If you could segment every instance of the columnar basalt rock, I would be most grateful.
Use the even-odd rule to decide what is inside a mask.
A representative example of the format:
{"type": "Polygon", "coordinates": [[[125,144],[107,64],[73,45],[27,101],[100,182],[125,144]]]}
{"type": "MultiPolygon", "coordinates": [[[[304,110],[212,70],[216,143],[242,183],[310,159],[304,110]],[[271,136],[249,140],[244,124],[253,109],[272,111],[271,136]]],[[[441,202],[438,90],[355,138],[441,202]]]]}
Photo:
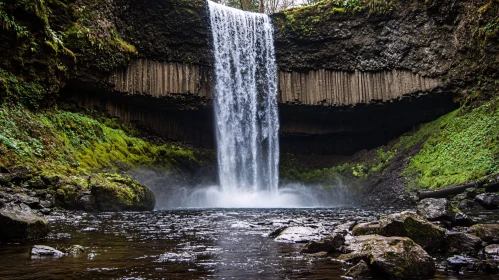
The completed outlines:
{"type": "Polygon", "coordinates": [[[125,93],[132,94],[142,94],[154,97],[162,97],[169,96],[174,97],[183,94],[187,94],[203,98],[212,98],[212,93],[211,70],[206,67],[188,63],[178,63],[160,62],[144,59],[138,59],[131,62],[128,67],[114,70],[108,78],[109,82],[114,85],[114,90],[125,93]]]}
{"type": "Polygon", "coordinates": [[[321,69],[310,71],[306,73],[280,71],[279,76],[279,101],[282,103],[288,103],[310,105],[324,105],[328,106],[349,105],[354,105],[362,103],[369,103],[372,101],[387,101],[400,98],[405,95],[413,93],[430,91],[439,85],[439,80],[420,76],[409,71],[394,70],[390,71],[372,72],[362,72],[358,71],[352,72],[332,71],[321,69]]]}

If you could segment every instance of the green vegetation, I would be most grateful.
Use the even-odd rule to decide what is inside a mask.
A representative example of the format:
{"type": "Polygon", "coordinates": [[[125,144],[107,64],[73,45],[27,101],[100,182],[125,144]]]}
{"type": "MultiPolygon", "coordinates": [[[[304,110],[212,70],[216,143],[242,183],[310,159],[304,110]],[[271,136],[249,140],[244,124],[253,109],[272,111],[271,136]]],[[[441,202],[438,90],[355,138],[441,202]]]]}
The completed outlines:
{"type": "Polygon", "coordinates": [[[428,137],[419,153],[413,157],[404,173],[409,178],[416,178],[409,186],[413,188],[436,188],[454,184],[462,183],[492,174],[499,173],[499,99],[494,99],[474,109],[469,110],[462,108],[442,117],[435,121],[425,125],[411,137],[401,141],[414,142],[428,135],[428,137]]]}
{"type": "Polygon", "coordinates": [[[324,0],[312,5],[285,10],[278,14],[284,15],[278,18],[278,22],[281,27],[291,31],[299,33],[304,36],[308,35],[317,27],[333,18],[338,14],[343,14],[347,13],[354,14],[365,14],[368,16],[382,16],[391,13],[394,8],[397,1],[377,0],[324,0]]]}
{"type": "MultiPolygon", "coordinates": [[[[55,174],[82,175],[105,169],[117,171],[118,167],[124,169],[142,165],[156,165],[166,169],[190,169],[200,166],[202,162],[193,151],[170,145],[153,145],[139,138],[128,135],[120,128],[112,128],[92,118],[82,114],[63,111],[58,111],[39,113],[34,113],[19,105],[15,106],[3,104],[0,108],[0,159],[5,166],[25,165],[30,166],[35,170],[51,172],[55,174]]],[[[105,123],[116,123],[110,120],[105,123]]]]}

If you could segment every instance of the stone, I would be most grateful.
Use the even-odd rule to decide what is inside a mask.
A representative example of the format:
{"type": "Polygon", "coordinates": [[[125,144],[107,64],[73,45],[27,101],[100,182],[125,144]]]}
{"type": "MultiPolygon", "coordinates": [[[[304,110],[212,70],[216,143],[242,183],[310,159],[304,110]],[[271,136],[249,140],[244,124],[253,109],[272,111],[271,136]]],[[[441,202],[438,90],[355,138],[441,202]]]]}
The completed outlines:
{"type": "Polygon", "coordinates": [[[354,227],[357,223],[356,221],[352,221],[350,222],[346,222],[348,223],[341,224],[337,226],[333,229],[333,233],[339,233],[344,235],[350,232],[354,227]]]}
{"type": "Polygon", "coordinates": [[[25,240],[35,240],[43,238],[48,234],[50,230],[48,223],[43,217],[36,215],[27,205],[22,204],[18,205],[7,205],[0,209],[0,241],[25,240]]]}
{"type": "Polygon", "coordinates": [[[420,201],[417,206],[417,213],[422,216],[429,220],[433,221],[438,220],[450,220],[454,217],[454,212],[450,203],[447,199],[443,198],[438,199],[434,198],[427,198],[420,201]]]}
{"type": "Polygon", "coordinates": [[[352,233],[357,236],[368,234],[377,234],[385,236],[397,236],[410,238],[429,252],[433,252],[445,249],[446,245],[445,238],[446,236],[445,229],[437,226],[428,221],[424,218],[411,211],[403,211],[405,212],[391,214],[380,219],[379,221],[375,222],[359,224],[353,228],[352,233]]]}
{"type": "Polygon", "coordinates": [[[364,260],[360,260],[358,263],[350,268],[344,276],[351,277],[354,279],[370,279],[371,274],[371,270],[370,270],[368,265],[364,260]]]}
{"type": "Polygon", "coordinates": [[[65,255],[66,254],[56,249],[49,246],[41,245],[34,245],[31,250],[31,256],[36,258],[39,257],[52,257],[56,258],[61,257],[65,255]]]}
{"type": "Polygon", "coordinates": [[[41,202],[39,203],[42,208],[49,208],[53,207],[53,206],[52,202],[45,200],[41,200],[43,201],[39,201],[41,202]]]}
{"type": "Polygon", "coordinates": [[[365,261],[374,277],[381,277],[393,279],[400,279],[423,278],[431,277],[435,272],[435,266],[432,258],[423,248],[408,238],[404,237],[388,237],[377,235],[365,235],[358,236],[351,240],[345,248],[347,254],[339,255],[339,260],[350,262],[357,264],[362,260],[365,261]]]}
{"type": "Polygon", "coordinates": [[[295,226],[297,227],[289,227],[282,231],[274,240],[278,242],[299,243],[304,243],[308,242],[312,240],[319,240],[321,237],[318,229],[316,229],[309,227],[295,226]]]}
{"type": "Polygon", "coordinates": [[[499,224],[477,224],[470,227],[470,233],[471,233],[477,236],[487,243],[499,243],[499,224]]]}
{"type": "Polygon", "coordinates": [[[446,239],[451,252],[460,253],[477,253],[480,248],[482,243],[481,239],[474,235],[462,232],[448,231],[446,239]]]}
{"type": "Polygon", "coordinates": [[[475,224],[474,220],[465,214],[461,212],[456,212],[453,218],[452,225],[455,226],[466,226],[468,227],[474,224],[475,224]]]}
{"type": "Polygon", "coordinates": [[[477,201],[484,207],[487,209],[491,210],[498,209],[499,207],[499,194],[491,193],[483,193],[476,196],[475,199],[477,201]]]}
{"type": "Polygon", "coordinates": [[[69,247],[65,249],[64,248],[64,252],[69,255],[75,256],[80,255],[85,251],[84,247],[83,247],[79,245],[73,245],[69,247]]]}
{"type": "Polygon", "coordinates": [[[357,224],[352,230],[352,234],[356,236],[365,235],[378,234],[376,233],[380,230],[381,224],[377,221],[373,222],[371,222],[361,223],[357,224]]]}
{"type": "Polygon", "coordinates": [[[447,260],[447,267],[451,270],[457,272],[458,272],[464,269],[465,270],[470,271],[474,271],[478,270],[476,265],[478,261],[476,259],[458,255],[457,256],[449,257],[447,260]]]}
{"type": "Polygon", "coordinates": [[[42,175],[41,178],[45,184],[46,185],[50,186],[54,186],[58,184],[60,180],[60,177],[56,175],[42,175]]]}
{"type": "Polygon", "coordinates": [[[280,235],[284,230],[288,228],[288,226],[281,226],[283,227],[279,227],[273,230],[272,231],[268,236],[274,238],[280,235]]]}
{"type": "Polygon", "coordinates": [[[45,184],[43,180],[39,177],[35,177],[29,181],[28,182],[29,187],[35,189],[41,189],[45,188],[45,184]]]}
{"type": "Polygon", "coordinates": [[[487,255],[499,256],[499,244],[493,244],[486,246],[484,249],[484,253],[487,255]]]}
{"type": "Polygon", "coordinates": [[[341,247],[344,244],[345,240],[345,236],[339,233],[333,233],[332,235],[318,241],[311,241],[304,246],[301,251],[303,253],[309,253],[326,252],[330,253],[333,252],[340,251],[341,247]]]}

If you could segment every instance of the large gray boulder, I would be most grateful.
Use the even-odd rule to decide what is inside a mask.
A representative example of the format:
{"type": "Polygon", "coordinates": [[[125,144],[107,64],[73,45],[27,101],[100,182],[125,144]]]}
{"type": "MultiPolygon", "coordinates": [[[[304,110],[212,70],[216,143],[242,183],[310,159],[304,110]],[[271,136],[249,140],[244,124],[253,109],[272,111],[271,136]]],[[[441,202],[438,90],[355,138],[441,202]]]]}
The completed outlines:
{"type": "Polygon", "coordinates": [[[34,213],[28,206],[23,204],[17,205],[6,204],[3,208],[0,208],[0,241],[36,240],[43,238],[48,234],[50,230],[48,222],[42,217],[34,213]]]}
{"type": "Polygon", "coordinates": [[[429,220],[433,221],[440,220],[452,220],[454,213],[451,203],[447,199],[443,198],[438,199],[434,198],[428,198],[421,200],[418,204],[416,208],[418,214],[424,217],[429,220]]]}
{"type": "MultiPolygon", "coordinates": [[[[381,277],[393,279],[418,279],[431,277],[435,272],[435,266],[432,258],[423,248],[408,238],[404,237],[388,237],[377,235],[365,235],[356,237],[348,242],[345,248],[346,254],[339,256],[339,260],[350,262],[354,264],[364,261],[367,265],[373,277],[381,277]]],[[[367,270],[362,263],[362,268],[348,274],[359,274],[365,274],[367,270]]]]}
{"type": "Polygon", "coordinates": [[[411,239],[429,252],[433,252],[445,249],[446,247],[446,233],[444,229],[435,225],[413,212],[405,211],[400,213],[396,213],[386,216],[375,222],[362,223],[355,226],[352,231],[355,236],[373,234],[377,234],[389,237],[390,236],[396,236],[407,237],[411,239]]]}

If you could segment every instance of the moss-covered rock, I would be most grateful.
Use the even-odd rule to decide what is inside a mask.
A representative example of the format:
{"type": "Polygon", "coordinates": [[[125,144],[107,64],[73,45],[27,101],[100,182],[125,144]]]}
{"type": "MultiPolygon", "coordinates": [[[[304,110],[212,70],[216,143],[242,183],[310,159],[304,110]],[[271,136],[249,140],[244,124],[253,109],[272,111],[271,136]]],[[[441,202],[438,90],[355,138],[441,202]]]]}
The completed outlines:
{"type": "Polygon", "coordinates": [[[432,252],[445,249],[447,245],[445,240],[446,236],[445,229],[438,227],[415,213],[407,211],[399,213],[395,213],[381,218],[376,222],[357,224],[352,231],[354,235],[377,234],[385,236],[398,236],[411,238],[415,242],[421,246],[427,251],[432,252]]]}
{"type": "Polygon", "coordinates": [[[95,197],[95,201],[97,206],[100,211],[144,211],[153,210],[155,205],[155,195],[148,188],[140,184],[136,181],[130,178],[121,176],[116,174],[102,174],[101,177],[92,182],[90,186],[92,195],[95,197]]]}
{"type": "Polygon", "coordinates": [[[484,241],[490,243],[499,243],[499,224],[477,224],[470,227],[470,233],[474,234],[480,238],[484,241]]]}
{"type": "Polygon", "coordinates": [[[32,212],[32,210],[27,206],[22,204],[20,205],[6,205],[0,209],[0,241],[25,240],[37,240],[45,237],[50,231],[48,222],[44,218],[39,216],[32,212]]]}
{"type": "Polygon", "coordinates": [[[417,244],[410,239],[405,237],[387,237],[376,235],[367,235],[363,236],[355,237],[345,249],[349,253],[339,256],[339,260],[355,263],[365,261],[374,277],[381,277],[385,279],[418,279],[431,277],[435,272],[435,268],[432,257],[417,244]]]}

